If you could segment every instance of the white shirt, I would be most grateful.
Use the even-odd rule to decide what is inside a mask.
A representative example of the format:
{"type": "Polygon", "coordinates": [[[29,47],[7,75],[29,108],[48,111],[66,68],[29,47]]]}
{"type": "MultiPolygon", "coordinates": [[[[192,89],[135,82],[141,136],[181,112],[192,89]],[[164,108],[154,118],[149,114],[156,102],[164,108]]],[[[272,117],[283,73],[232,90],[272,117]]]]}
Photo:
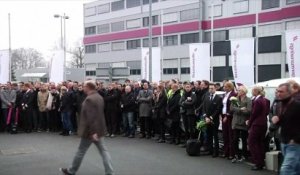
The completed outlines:
{"type": "Polygon", "coordinates": [[[256,101],[257,99],[261,97],[261,95],[257,95],[259,96],[256,96],[254,100],[256,101]]]}
{"type": "Polygon", "coordinates": [[[229,93],[226,93],[225,97],[223,99],[223,105],[222,114],[227,114],[227,103],[229,96],[231,93],[232,92],[227,92],[229,93]]]}

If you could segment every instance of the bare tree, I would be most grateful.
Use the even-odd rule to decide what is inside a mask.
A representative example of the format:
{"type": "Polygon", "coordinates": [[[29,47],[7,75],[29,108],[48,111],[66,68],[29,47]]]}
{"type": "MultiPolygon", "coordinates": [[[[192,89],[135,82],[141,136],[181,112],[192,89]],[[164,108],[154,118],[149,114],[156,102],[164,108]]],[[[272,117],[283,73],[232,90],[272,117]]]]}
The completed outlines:
{"type": "Polygon", "coordinates": [[[77,47],[72,49],[71,48],[68,52],[72,55],[71,64],[71,66],[77,68],[84,68],[84,61],[83,63],[84,59],[85,51],[84,47],[77,47]]]}
{"type": "Polygon", "coordinates": [[[45,59],[43,58],[41,53],[36,50],[32,48],[18,48],[20,49],[13,50],[12,53],[11,57],[12,61],[12,66],[13,70],[20,69],[28,69],[45,66],[46,64],[45,59]]]}

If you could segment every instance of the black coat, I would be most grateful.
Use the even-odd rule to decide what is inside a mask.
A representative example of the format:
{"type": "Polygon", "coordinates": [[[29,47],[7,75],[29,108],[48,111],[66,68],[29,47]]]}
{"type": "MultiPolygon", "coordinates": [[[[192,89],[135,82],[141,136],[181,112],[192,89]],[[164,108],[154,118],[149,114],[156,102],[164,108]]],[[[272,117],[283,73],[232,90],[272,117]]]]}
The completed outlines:
{"type": "Polygon", "coordinates": [[[86,97],[86,94],[82,91],[78,91],[76,94],[75,99],[76,97],[76,109],[79,114],[80,114],[81,110],[82,104],[86,97]]]}
{"type": "Polygon", "coordinates": [[[180,90],[177,90],[169,100],[168,101],[167,106],[166,110],[167,109],[168,118],[172,119],[174,121],[180,121],[180,108],[179,104],[181,97],[180,90]]]}
{"type": "Polygon", "coordinates": [[[26,92],[25,92],[22,99],[22,104],[23,110],[33,110],[35,107],[35,101],[37,101],[37,99],[35,99],[35,95],[33,91],[31,90],[26,92]]]}
{"type": "Polygon", "coordinates": [[[60,99],[60,111],[63,112],[72,112],[73,108],[73,104],[72,97],[70,96],[71,95],[66,93],[62,95],[60,99]]]}
{"type": "Polygon", "coordinates": [[[117,111],[115,110],[119,109],[119,104],[120,106],[119,101],[120,103],[119,98],[119,93],[114,89],[112,90],[108,90],[105,97],[104,96],[105,106],[105,111],[117,111]]]}
{"type": "Polygon", "coordinates": [[[154,108],[153,106],[154,111],[154,115],[158,118],[165,118],[166,116],[166,112],[167,100],[167,96],[164,90],[160,95],[158,101],[154,100],[154,108]]]}
{"type": "Polygon", "coordinates": [[[126,93],[122,95],[121,100],[121,105],[124,107],[122,108],[121,108],[123,112],[135,112],[136,109],[134,108],[136,107],[135,100],[133,92],[131,92],[127,94],[126,93]]]}
{"type": "Polygon", "coordinates": [[[191,92],[187,92],[185,91],[180,100],[181,114],[186,115],[195,115],[195,106],[197,98],[195,94],[191,92]],[[192,98],[190,99],[192,100],[188,100],[188,97],[192,98]]]}
{"type": "Polygon", "coordinates": [[[219,115],[221,114],[223,106],[222,99],[220,96],[216,95],[215,95],[212,101],[210,99],[210,94],[207,94],[204,98],[202,110],[203,115],[205,114],[208,118],[212,117],[214,123],[219,123],[219,115]]]}

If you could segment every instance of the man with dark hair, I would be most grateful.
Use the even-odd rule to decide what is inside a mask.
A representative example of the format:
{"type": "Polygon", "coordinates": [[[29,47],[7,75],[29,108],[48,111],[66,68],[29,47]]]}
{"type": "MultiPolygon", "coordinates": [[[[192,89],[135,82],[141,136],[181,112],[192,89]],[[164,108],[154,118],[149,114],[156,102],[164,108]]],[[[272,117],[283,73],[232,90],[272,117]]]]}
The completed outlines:
{"type": "Polygon", "coordinates": [[[84,101],[82,107],[80,118],[79,132],[78,133],[81,138],[81,141],[77,152],[73,160],[72,166],[69,169],[65,168],[61,168],[60,171],[65,175],[73,175],[77,172],[86,153],[91,144],[94,143],[99,151],[102,157],[106,175],[113,175],[114,171],[112,165],[111,157],[107,150],[107,149],[104,143],[104,138],[106,131],[104,111],[104,101],[102,97],[97,93],[96,88],[96,84],[92,81],[87,81],[84,85],[84,91],[87,95],[87,97],[84,101]]]}
{"type": "Polygon", "coordinates": [[[24,88],[25,94],[23,95],[22,104],[21,102],[22,108],[22,109],[24,112],[24,128],[25,132],[29,133],[32,132],[33,126],[33,111],[35,106],[34,105],[34,101],[36,101],[38,100],[34,98],[35,96],[31,88],[31,84],[27,83],[25,83],[24,88]]]}
{"type": "Polygon", "coordinates": [[[219,121],[219,117],[222,111],[222,99],[220,96],[216,95],[216,85],[214,84],[210,84],[209,87],[209,93],[204,96],[202,112],[204,117],[207,124],[207,132],[206,130],[207,136],[207,145],[209,149],[210,155],[211,153],[213,157],[218,157],[219,153],[219,142],[218,133],[219,121]]]}
{"type": "Polygon", "coordinates": [[[281,127],[281,140],[282,144],[281,145],[282,153],[284,156],[284,160],[281,167],[280,175],[298,175],[300,171],[300,126],[300,102],[295,100],[292,96],[292,89],[290,83],[284,83],[279,86],[277,92],[277,98],[281,103],[279,115],[272,117],[272,123],[281,127]]]}

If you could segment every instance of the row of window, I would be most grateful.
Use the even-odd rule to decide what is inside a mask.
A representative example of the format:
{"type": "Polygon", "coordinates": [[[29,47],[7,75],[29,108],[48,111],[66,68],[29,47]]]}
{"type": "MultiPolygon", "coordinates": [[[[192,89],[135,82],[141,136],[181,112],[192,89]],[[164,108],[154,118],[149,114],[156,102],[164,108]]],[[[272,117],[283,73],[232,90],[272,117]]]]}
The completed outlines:
{"type": "MultiPolygon", "coordinates": [[[[110,46],[110,43],[103,43],[98,45],[98,52],[104,52],[121,50],[125,50],[125,41],[120,41],[122,42],[112,42],[110,46]]],[[[198,43],[199,41],[199,33],[192,33],[190,34],[182,34],[180,35],[181,39],[180,42],[181,44],[198,43]]],[[[163,42],[164,46],[171,46],[178,45],[178,35],[174,35],[170,36],[164,36],[164,38],[163,42]]],[[[135,40],[130,40],[126,41],[126,48],[127,50],[136,49],[141,47],[141,42],[140,38],[135,40]]],[[[93,45],[86,45],[86,53],[96,53],[97,49],[96,44],[91,44],[93,45]]],[[[153,47],[157,47],[161,44],[159,44],[159,39],[158,37],[154,37],[153,39],[152,37],[152,45],[153,47]]],[[[145,47],[149,47],[149,40],[149,38],[142,39],[142,46],[145,47]]]]}
{"type": "MultiPolygon", "coordinates": [[[[126,29],[134,29],[142,27],[148,27],[150,22],[149,17],[142,17],[144,18],[130,19],[132,20],[114,22],[112,23],[100,24],[102,25],[86,27],[85,30],[85,35],[89,35],[102,34],[106,33],[124,31],[126,27],[126,29]]],[[[180,21],[182,22],[192,20],[198,20],[199,18],[199,8],[193,8],[195,9],[191,9],[180,11],[180,21]]],[[[173,13],[168,13],[163,15],[163,19],[162,19],[164,24],[168,24],[172,23],[177,22],[179,21],[177,12],[171,12],[173,13]]],[[[153,16],[152,17],[152,25],[154,26],[159,25],[159,21],[160,15],[155,15],[153,16]]]]}
{"type": "MultiPolygon", "coordinates": [[[[86,17],[90,16],[94,16],[98,14],[102,14],[111,12],[112,11],[117,11],[125,9],[125,5],[126,5],[126,8],[130,8],[139,6],[149,4],[149,0],[126,0],[126,3],[125,2],[125,0],[118,0],[120,1],[116,1],[109,3],[103,4],[96,7],[90,7],[85,9],[85,15],[86,17]]],[[[154,3],[158,2],[158,0],[152,0],[152,3],[154,3]]]]}

